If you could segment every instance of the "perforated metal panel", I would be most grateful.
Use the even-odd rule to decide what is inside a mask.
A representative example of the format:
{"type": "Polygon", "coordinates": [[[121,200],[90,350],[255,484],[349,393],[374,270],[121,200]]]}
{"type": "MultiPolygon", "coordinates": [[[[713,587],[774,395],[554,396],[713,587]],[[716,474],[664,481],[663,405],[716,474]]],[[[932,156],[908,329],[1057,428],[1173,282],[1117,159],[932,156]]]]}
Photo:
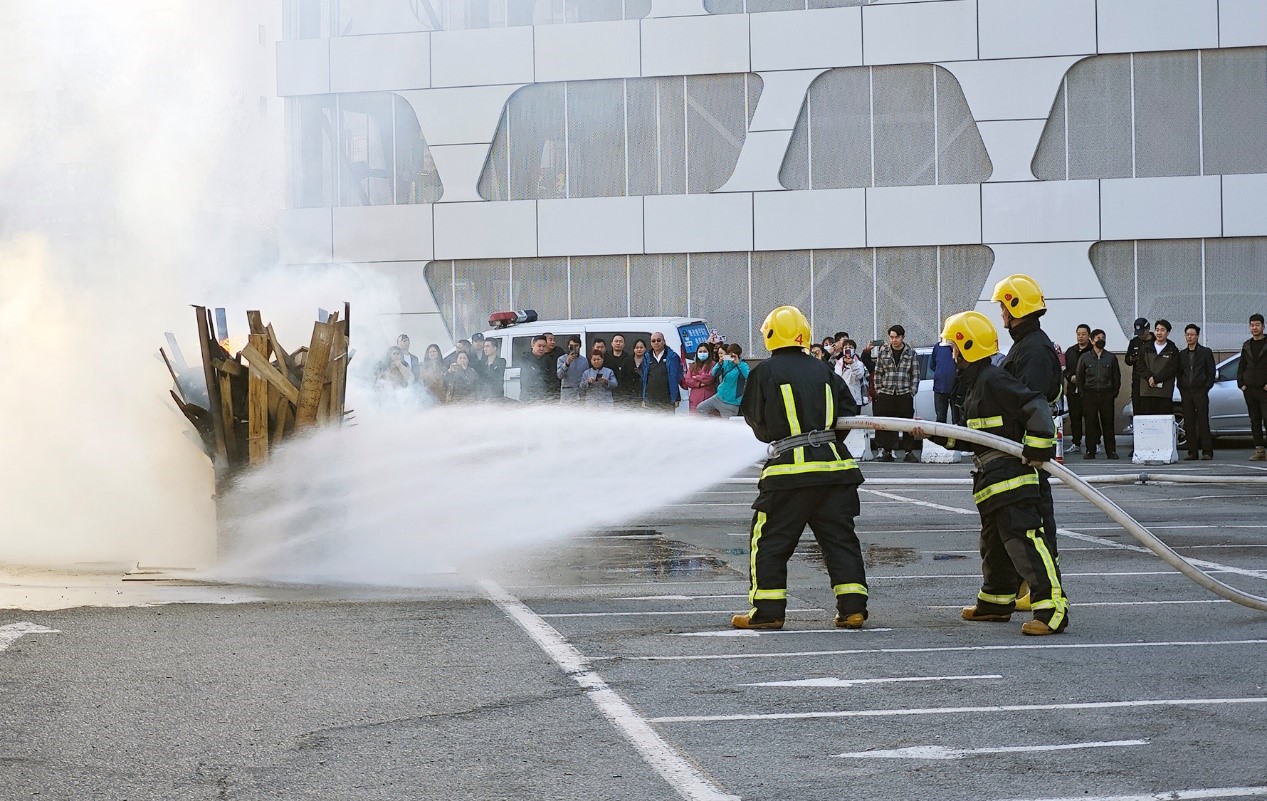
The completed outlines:
{"type": "Polygon", "coordinates": [[[872,338],[874,334],[874,310],[873,299],[874,279],[872,249],[848,249],[844,250],[817,250],[813,254],[814,290],[813,317],[816,337],[821,341],[822,337],[840,331],[848,332],[859,343],[872,338]]]}
{"type": "Polygon", "coordinates": [[[873,69],[873,92],[875,175],[875,186],[904,186],[936,184],[934,175],[935,153],[934,142],[933,67],[926,65],[905,65],[873,69]]]}
{"type": "Polygon", "coordinates": [[[1133,241],[1098,242],[1091,247],[1090,258],[1094,270],[1105,292],[1121,330],[1128,332],[1132,331],[1133,322],[1138,316],[1135,303],[1135,266],[1133,241]]]}
{"type": "MultiPolygon", "coordinates": [[[[812,177],[807,187],[812,189],[862,187],[871,186],[871,141],[869,68],[832,69],[811,84],[809,95],[810,112],[797,123],[799,129],[807,123],[812,177]]],[[[801,134],[798,129],[793,138],[801,134]]]]}
{"type": "Polygon", "coordinates": [[[452,274],[455,267],[454,261],[432,261],[424,267],[424,278],[431,292],[447,328],[451,333],[455,331],[454,299],[452,274]]]}
{"type": "Polygon", "coordinates": [[[1087,59],[1075,65],[1068,74],[1069,122],[1069,178],[1074,179],[1132,177],[1130,79],[1130,57],[1126,55],[1112,55],[1087,59]]]}
{"type": "Polygon", "coordinates": [[[752,313],[750,330],[753,338],[750,356],[759,358],[769,355],[760,337],[759,326],[771,310],[781,305],[793,305],[809,315],[811,281],[809,251],[783,251],[785,252],[752,253],[751,305],[752,313]]]}
{"type": "Polygon", "coordinates": [[[705,193],[713,191],[723,185],[733,172],[747,131],[745,75],[717,75],[713,76],[691,76],[686,79],[687,124],[689,133],[687,156],[688,193],[705,193]]]}
{"type": "Polygon", "coordinates": [[[992,168],[987,152],[960,85],[954,75],[942,68],[935,66],[936,96],[938,169],[937,184],[979,183],[988,179],[992,168]]]}
{"type": "Polygon", "coordinates": [[[804,104],[802,108],[793,132],[785,158],[780,171],[780,182],[785,188],[793,190],[806,190],[810,188],[810,172],[809,127],[807,117],[809,113],[808,104],[804,104]]]}
{"type": "Polygon", "coordinates": [[[1195,322],[1200,325],[1202,321],[1201,240],[1138,241],[1137,255],[1139,316],[1146,317],[1153,322],[1160,318],[1168,319],[1179,332],[1186,323],[1195,322]]]}
{"type": "Polygon", "coordinates": [[[567,84],[567,105],[569,161],[569,197],[621,196],[626,194],[626,175],[624,121],[624,81],[571,82],[567,84]]]}
{"type": "Polygon", "coordinates": [[[1134,66],[1136,173],[1138,177],[1193,175],[1200,174],[1200,159],[1197,52],[1140,53],[1135,55],[1134,66]]]}
{"type": "Polygon", "coordinates": [[[510,278],[510,260],[501,259],[461,261],[455,262],[456,274],[453,289],[456,306],[456,316],[450,330],[459,338],[466,338],[472,333],[488,328],[487,321],[490,313],[511,308],[510,278]]]}
{"type": "Polygon", "coordinates": [[[537,311],[540,319],[568,319],[568,275],[566,258],[537,258],[533,259],[514,259],[511,264],[511,284],[513,300],[512,307],[516,309],[533,309],[537,311]]]}
{"type": "Polygon", "coordinates": [[[945,246],[940,248],[940,291],[941,303],[940,312],[935,315],[938,324],[953,313],[974,309],[994,261],[993,251],[988,247],[977,245],[945,246]]]}
{"type": "Polygon", "coordinates": [[[602,317],[623,317],[628,315],[627,281],[627,258],[623,256],[588,256],[570,258],[572,310],[573,318],[602,317]]]}
{"type": "Polygon", "coordinates": [[[633,316],[673,316],[685,313],[687,289],[687,257],[681,254],[666,255],[639,255],[630,257],[630,297],[633,316]]]}
{"type": "Polygon", "coordinates": [[[1205,169],[1208,174],[1267,173],[1267,47],[1202,52],[1204,121],[1205,169]]]}
{"type": "Polygon", "coordinates": [[[336,175],[337,130],[334,95],[315,95],[296,98],[287,98],[288,130],[291,142],[292,163],[290,169],[292,207],[299,208],[335,206],[337,182],[336,175]]]}
{"type": "Polygon", "coordinates": [[[1209,347],[1230,349],[1237,348],[1248,335],[1247,325],[1249,316],[1254,313],[1267,313],[1267,237],[1206,239],[1206,314],[1207,326],[1202,338],[1209,347]]]}
{"type": "Polygon", "coordinates": [[[567,169],[564,150],[564,85],[559,83],[529,85],[511,97],[503,127],[508,126],[509,200],[562,198],[565,194],[567,169]]]}
{"type": "Polygon", "coordinates": [[[510,199],[509,178],[510,167],[509,160],[509,134],[508,119],[509,115],[508,111],[503,113],[483,171],[478,185],[480,196],[487,200],[503,201],[510,199]]]}
{"type": "Polygon", "coordinates": [[[396,134],[395,142],[396,158],[396,200],[397,204],[434,203],[441,195],[442,188],[439,175],[412,107],[400,97],[394,95],[396,134]]]}
{"type": "Polygon", "coordinates": [[[880,249],[876,250],[877,304],[879,328],[885,332],[892,324],[901,324],[906,329],[906,342],[917,347],[934,344],[940,331],[940,322],[937,318],[937,249],[932,247],[880,249]]]}
{"type": "Polygon", "coordinates": [[[391,95],[387,93],[357,93],[340,95],[340,147],[338,152],[340,175],[340,205],[381,205],[394,203],[394,160],[392,110],[391,95]]]}
{"type": "Polygon", "coordinates": [[[737,342],[747,349],[746,333],[749,327],[748,306],[748,253],[696,253],[690,256],[690,296],[689,315],[703,319],[726,336],[729,342],[737,342]]]}
{"type": "Polygon", "coordinates": [[[612,20],[619,20],[624,18],[622,10],[622,0],[567,0],[565,7],[565,14],[568,22],[582,22],[612,20]]]}
{"type": "Polygon", "coordinates": [[[1033,174],[1040,180],[1066,180],[1067,158],[1066,136],[1067,134],[1066,95],[1067,79],[1062,81],[1055,100],[1052,111],[1043,130],[1032,165],[1033,174]]]}

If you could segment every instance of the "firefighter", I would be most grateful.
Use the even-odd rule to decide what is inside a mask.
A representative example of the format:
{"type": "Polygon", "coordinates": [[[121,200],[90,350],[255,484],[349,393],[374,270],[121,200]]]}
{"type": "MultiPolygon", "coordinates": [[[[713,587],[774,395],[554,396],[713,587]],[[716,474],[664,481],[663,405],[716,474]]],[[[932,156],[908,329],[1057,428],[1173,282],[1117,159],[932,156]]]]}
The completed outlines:
{"type": "MultiPolygon", "coordinates": [[[[1041,394],[1050,405],[1053,416],[1063,393],[1062,370],[1055,345],[1041,327],[1040,319],[1046,312],[1045,298],[1037,282],[1027,274],[1013,274],[999,281],[994,288],[992,299],[1000,304],[1003,324],[1014,342],[1000,366],[1032,390],[1041,394]]],[[[1053,557],[1058,557],[1055,538],[1057,528],[1054,513],[1054,502],[1048,474],[1039,470],[1039,487],[1044,529],[1051,534],[1051,549],[1053,557]]],[[[1017,609],[1029,610],[1030,596],[1026,586],[1019,587],[1017,609]]]]}
{"type": "Polygon", "coordinates": [[[761,474],[751,531],[749,612],[732,617],[732,627],[743,629],[777,629],[783,626],[787,599],[787,564],[807,524],[820,545],[836,599],[836,627],[860,629],[867,618],[868,592],[860,544],[853,523],[860,509],[857,487],[864,479],[844,443],[844,432],[834,430],[838,416],[855,416],[859,409],[845,382],[824,362],[807,353],[812,340],[809,322],[796,307],[782,306],[771,311],[760,328],[771,357],[751,370],[741,404],[741,412],[759,440],[772,444],[761,474]]]}
{"type": "MultiPolygon", "coordinates": [[[[1068,624],[1068,611],[1055,550],[1055,532],[1047,530],[1043,520],[1038,466],[1055,456],[1055,431],[1046,396],[1029,388],[989,358],[998,352],[998,336],[993,324],[981,313],[969,310],[947,318],[941,337],[954,345],[958,379],[964,399],[956,423],[1005,437],[1023,445],[1023,459],[981,445],[969,444],[974,454],[973,494],[982,522],[980,538],[983,582],[975,605],[962,609],[963,620],[1007,622],[1016,608],[1017,588],[1023,578],[1029,585],[1034,618],[1021,626],[1025,635],[1049,635],[1063,632],[1068,624]]],[[[959,447],[953,438],[933,437],[934,441],[948,448],[959,447]]]]}

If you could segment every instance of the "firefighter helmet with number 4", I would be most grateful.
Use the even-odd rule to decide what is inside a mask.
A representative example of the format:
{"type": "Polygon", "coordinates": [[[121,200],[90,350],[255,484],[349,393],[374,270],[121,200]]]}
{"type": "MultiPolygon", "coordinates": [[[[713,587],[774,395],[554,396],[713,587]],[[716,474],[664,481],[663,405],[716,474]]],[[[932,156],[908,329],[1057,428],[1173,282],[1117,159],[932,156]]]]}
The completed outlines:
{"type": "Polygon", "coordinates": [[[809,322],[802,312],[794,306],[780,306],[769,313],[762,324],[761,329],[765,345],[770,352],[781,348],[790,347],[808,348],[812,342],[811,330],[809,322]]]}
{"type": "Polygon", "coordinates": [[[1046,312],[1046,306],[1044,296],[1037,282],[1026,274],[1012,274],[997,283],[992,296],[992,300],[1003,304],[1013,318],[1021,318],[1037,312],[1046,312]]]}
{"type": "Polygon", "coordinates": [[[971,363],[991,357],[998,352],[998,337],[996,329],[987,317],[977,311],[966,311],[948,317],[945,322],[941,337],[955,346],[964,360],[971,363]]]}

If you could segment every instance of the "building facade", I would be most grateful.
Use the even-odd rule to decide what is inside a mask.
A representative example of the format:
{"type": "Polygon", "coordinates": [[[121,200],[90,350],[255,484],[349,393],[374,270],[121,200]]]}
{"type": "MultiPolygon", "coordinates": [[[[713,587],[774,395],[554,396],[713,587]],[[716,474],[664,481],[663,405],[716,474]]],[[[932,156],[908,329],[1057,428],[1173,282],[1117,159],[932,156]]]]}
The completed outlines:
{"type": "Polygon", "coordinates": [[[282,254],[289,263],[361,263],[397,281],[416,341],[448,341],[480,329],[494,309],[536,308],[543,318],[679,314],[703,317],[755,356],[765,355],[756,329],[770,307],[789,302],[806,310],[818,336],[843,329],[864,340],[902,322],[914,344],[931,344],[945,315],[976,306],[997,318],[988,297],[995,280],[1014,271],[1034,274],[1049,297],[1048,331],[1067,345],[1080,321],[1110,331],[1110,348],[1122,348],[1136,316],[1202,325],[1211,346],[1230,349],[1244,337],[1248,314],[1267,309],[1267,3],[1254,0],[536,0],[289,0],[286,39],[278,44],[278,92],[287,99],[290,207],[282,216],[282,254]]]}

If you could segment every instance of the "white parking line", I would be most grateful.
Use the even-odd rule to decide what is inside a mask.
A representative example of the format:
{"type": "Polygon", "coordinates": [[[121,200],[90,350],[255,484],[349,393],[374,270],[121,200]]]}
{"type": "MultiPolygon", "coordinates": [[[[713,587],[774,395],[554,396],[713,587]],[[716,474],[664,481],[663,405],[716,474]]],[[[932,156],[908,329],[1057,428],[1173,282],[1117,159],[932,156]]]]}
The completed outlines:
{"type": "Polygon", "coordinates": [[[61,633],[57,630],[48,628],[29,622],[19,622],[0,627],[0,652],[4,651],[17,640],[21,637],[28,634],[51,633],[61,633]]]}
{"type": "Polygon", "coordinates": [[[986,674],[988,675],[903,677],[860,679],[845,679],[834,677],[829,677],[788,681],[755,683],[738,685],[746,687],[829,688],[839,688],[870,684],[917,682],[960,681],[990,680],[1004,678],[999,674],[986,674]]]}
{"type": "Polygon", "coordinates": [[[727,722],[765,720],[784,720],[941,715],[970,714],[1125,708],[1267,704],[1267,697],[1239,698],[1165,699],[1048,704],[899,709],[839,710],[818,712],[680,716],[650,718],[649,722],[658,724],[727,722]]]}
{"type": "Polygon", "coordinates": [[[1092,796],[1086,795],[1062,798],[1022,799],[1013,799],[1009,801],[1188,801],[1192,799],[1215,799],[1266,796],[1267,786],[1256,787],[1235,787],[1166,791],[1154,794],[1107,796],[1092,796]]]}
{"type": "MultiPolygon", "coordinates": [[[[545,613],[538,615],[543,618],[576,618],[599,617],[636,616],[674,616],[697,615],[734,615],[736,610],[691,610],[620,612],[592,612],[570,613],[545,613]]],[[[785,610],[786,614],[809,613],[821,613],[826,610],[815,608],[785,610]]]]}
{"type": "MultiPolygon", "coordinates": [[[[1222,599],[1203,599],[1201,600],[1161,600],[1139,601],[1105,602],[1080,602],[1075,605],[1079,608],[1090,607],[1131,606],[1168,605],[1215,604],[1224,604],[1231,603],[1231,601],[1222,599]]],[[[928,609],[962,609],[963,604],[957,605],[947,605],[929,606],[928,609]]]]}
{"type": "Polygon", "coordinates": [[[666,595],[632,596],[618,597],[611,599],[618,601],[684,601],[706,599],[720,599],[745,598],[749,597],[746,593],[736,594],[696,595],[666,595]]]}
{"type": "MultiPolygon", "coordinates": [[[[1111,572],[1063,572],[1062,576],[1066,578],[1073,577],[1107,577],[1166,576],[1183,577],[1180,573],[1173,570],[1163,571],[1133,571],[1111,572]]],[[[980,581],[980,574],[926,574],[924,575],[893,575],[871,576],[867,577],[868,582],[884,580],[901,580],[970,579],[980,581]]],[[[1209,570],[1210,573],[1231,572],[1219,570],[1209,570]]]]}
{"type": "Polygon", "coordinates": [[[960,646],[933,646],[923,647],[826,650],[795,652],[778,652],[696,655],[630,656],[621,658],[630,661],[706,661],[740,659],[785,659],[797,657],[810,657],[852,655],[990,651],[1034,650],[1046,649],[1061,650],[1180,647],[1199,647],[1251,645],[1267,645],[1267,639],[1247,639],[1243,640],[1203,641],[1126,642],[1108,643],[1067,643],[1047,642],[1027,644],[960,646]]]}
{"type": "Polygon", "coordinates": [[[907,747],[903,748],[845,753],[833,755],[838,758],[884,758],[936,760],[958,760],[970,756],[984,754],[1023,753],[1148,745],[1148,740],[1121,740],[1050,745],[991,747],[968,749],[954,749],[939,745],[907,747]]]}
{"type": "Polygon", "coordinates": [[[479,582],[491,601],[522,628],[537,645],[568,675],[585,690],[590,699],[636,749],[647,764],[664,778],[680,796],[688,801],[739,801],[738,796],[728,794],[663,740],[620,694],[615,691],[595,672],[588,669],[586,659],[557,631],[524,604],[493,581],[485,579],[479,582]]]}
{"type": "Polygon", "coordinates": [[[894,629],[881,627],[860,629],[846,629],[840,628],[805,630],[765,630],[761,631],[746,629],[726,629],[714,631],[669,633],[664,636],[685,637],[709,637],[732,638],[746,637],[781,636],[804,634],[830,634],[842,636],[854,636],[871,633],[890,632],[894,629]]]}

